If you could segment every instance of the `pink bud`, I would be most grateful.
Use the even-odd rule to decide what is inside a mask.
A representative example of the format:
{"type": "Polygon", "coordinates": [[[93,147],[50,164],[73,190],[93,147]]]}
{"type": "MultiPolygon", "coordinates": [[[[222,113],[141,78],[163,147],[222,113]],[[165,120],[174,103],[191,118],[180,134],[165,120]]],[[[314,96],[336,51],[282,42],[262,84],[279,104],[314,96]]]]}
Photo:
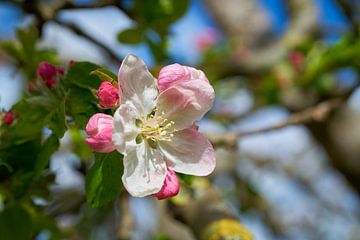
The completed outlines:
{"type": "Polygon", "coordinates": [[[194,68],[185,66],[178,64],[172,64],[162,68],[160,71],[158,79],[158,84],[160,91],[161,92],[165,90],[171,86],[181,81],[196,79],[200,79],[208,83],[209,82],[204,73],[200,70],[198,70],[194,68]]]}
{"type": "Polygon", "coordinates": [[[98,114],[93,115],[89,120],[86,127],[86,133],[88,134],[88,138],[85,139],[88,144],[92,149],[93,150],[97,152],[111,152],[115,150],[115,148],[112,142],[113,117],[105,114],[100,113],[96,113],[98,114]]]}
{"type": "Polygon", "coordinates": [[[61,67],[60,67],[56,69],[58,70],[57,71],[58,75],[59,75],[63,76],[65,72],[65,69],[61,67]]]}
{"type": "Polygon", "coordinates": [[[219,32],[215,29],[213,28],[209,28],[200,33],[197,39],[196,40],[197,48],[202,51],[203,51],[207,50],[215,45],[219,40],[220,36],[219,32]]]}
{"type": "Polygon", "coordinates": [[[160,200],[174,196],[178,194],[179,190],[179,182],[175,172],[169,168],[167,168],[167,172],[165,180],[163,185],[161,189],[158,193],[152,195],[155,197],[159,199],[160,200]]]}
{"type": "Polygon", "coordinates": [[[41,78],[45,83],[47,87],[51,88],[56,82],[56,80],[55,79],[58,73],[58,69],[53,65],[49,63],[45,62],[41,62],[38,67],[37,70],[37,76],[41,78]]]}
{"type": "Polygon", "coordinates": [[[10,112],[6,112],[4,116],[3,120],[6,125],[11,125],[13,123],[14,119],[14,115],[12,111],[8,111],[10,112]]]}
{"type": "Polygon", "coordinates": [[[300,71],[303,63],[304,61],[304,56],[302,52],[296,51],[294,51],[290,53],[288,57],[289,59],[289,60],[296,70],[296,71],[300,71]]]}
{"type": "Polygon", "coordinates": [[[118,104],[119,102],[120,97],[119,96],[119,90],[110,83],[105,81],[106,82],[102,82],[98,90],[97,94],[101,107],[106,108],[111,108],[118,104]]]}

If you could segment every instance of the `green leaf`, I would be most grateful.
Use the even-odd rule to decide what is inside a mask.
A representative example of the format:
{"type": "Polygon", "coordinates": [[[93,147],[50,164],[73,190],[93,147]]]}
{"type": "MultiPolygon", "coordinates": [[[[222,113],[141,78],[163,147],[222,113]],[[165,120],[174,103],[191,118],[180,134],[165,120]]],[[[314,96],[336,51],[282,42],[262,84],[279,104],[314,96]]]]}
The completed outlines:
{"type": "Polygon", "coordinates": [[[59,140],[55,135],[51,135],[44,143],[41,148],[37,158],[34,172],[35,178],[39,177],[41,175],[42,171],[48,164],[53,153],[58,150],[59,146],[59,140]]]}
{"type": "Polygon", "coordinates": [[[156,62],[160,63],[165,62],[168,58],[166,42],[162,41],[160,41],[156,42],[147,37],[146,36],[145,40],[149,47],[156,61],[156,62]]]}
{"type": "Polygon", "coordinates": [[[34,53],[36,49],[36,42],[38,37],[38,33],[36,28],[33,26],[28,27],[30,28],[22,29],[18,29],[17,32],[17,37],[19,41],[21,44],[24,55],[26,60],[30,60],[34,55],[34,53]]]}
{"type": "Polygon", "coordinates": [[[127,44],[138,44],[142,42],[143,38],[143,32],[141,29],[137,28],[131,28],[127,29],[118,34],[117,38],[119,42],[127,44]]]}
{"type": "Polygon", "coordinates": [[[58,138],[62,138],[67,128],[66,126],[65,115],[65,104],[67,96],[66,95],[55,109],[51,111],[47,118],[48,125],[49,127],[52,131],[58,138]]]}
{"type": "Polygon", "coordinates": [[[32,221],[29,213],[22,206],[18,205],[14,205],[5,209],[4,211],[0,213],[0,229],[1,239],[4,240],[31,239],[32,227],[32,221]]]}
{"type": "Polygon", "coordinates": [[[6,52],[6,53],[12,57],[17,59],[20,58],[20,51],[18,46],[15,42],[11,41],[4,41],[0,43],[0,48],[6,52]]]}
{"type": "Polygon", "coordinates": [[[98,112],[98,108],[97,106],[98,102],[97,99],[89,89],[80,88],[75,86],[72,86],[69,94],[67,98],[67,114],[73,118],[75,122],[76,127],[79,129],[85,129],[87,123],[91,116],[98,112]]]}
{"type": "Polygon", "coordinates": [[[104,68],[100,68],[93,71],[89,74],[93,74],[97,76],[103,81],[105,81],[117,83],[117,75],[110,71],[104,68]]]}
{"type": "Polygon", "coordinates": [[[105,154],[95,153],[95,162],[86,175],[86,181],[85,185],[87,202],[92,207],[100,207],[108,203],[114,199],[118,194],[121,188],[122,164],[122,160],[123,156],[115,151],[114,152],[105,154]]]}
{"type": "Polygon", "coordinates": [[[72,151],[80,157],[80,159],[88,158],[92,156],[92,152],[89,146],[85,141],[85,136],[77,129],[71,129],[70,131],[70,135],[71,141],[72,151]]]}
{"type": "Polygon", "coordinates": [[[93,88],[97,89],[100,85],[101,83],[101,79],[100,79],[95,75],[91,75],[91,71],[92,72],[100,68],[98,65],[88,62],[75,62],[70,68],[67,74],[63,80],[63,83],[68,87],[73,84],[79,87],[84,88],[93,88]]]}
{"type": "Polygon", "coordinates": [[[10,172],[14,171],[13,170],[11,166],[12,165],[10,165],[4,161],[4,160],[0,158],[0,166],[3,166],[10,172]]]}
{"type": "Polygon", "coordinates": [[[195,176],[191,175],[184,174],[180,173],[176,173],[180,180],[182,180],[185,184],[190,185],[191,185],[195,178],[195,176]]]}
{"type": "Polygon", "coordinates": [[[1,137],[2,140],[0,146],[2,146],[10,144],[19,143],[25,142],[31,139],[37,138],[41,135],[44,125],[46,116],[48,112],[43,106],[27,103],[24,99],[15,105],[12,110],[15,114],[16,123],[11,127],[10,131],[4,133],[1,137]]]}

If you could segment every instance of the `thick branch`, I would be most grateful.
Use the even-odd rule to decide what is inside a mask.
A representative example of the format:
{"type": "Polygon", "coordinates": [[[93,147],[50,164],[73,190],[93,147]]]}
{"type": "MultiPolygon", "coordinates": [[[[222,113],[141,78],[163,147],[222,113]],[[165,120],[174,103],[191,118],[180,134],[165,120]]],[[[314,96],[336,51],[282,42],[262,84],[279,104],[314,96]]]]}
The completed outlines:
{"type": "Polygon", "coordinates": [[[78,35],[81,36],[85,38],[99,47],[108,54],[111,59],[117,62],[121,62],[122,60],[122,58],[121,58],[115,54],[112,50],[100,41],[90,35],[74,24],[60,21],[61,20],[56,19],[53,21],[57,23],[60,25],[65,27],[69,29],[78,35]]]}

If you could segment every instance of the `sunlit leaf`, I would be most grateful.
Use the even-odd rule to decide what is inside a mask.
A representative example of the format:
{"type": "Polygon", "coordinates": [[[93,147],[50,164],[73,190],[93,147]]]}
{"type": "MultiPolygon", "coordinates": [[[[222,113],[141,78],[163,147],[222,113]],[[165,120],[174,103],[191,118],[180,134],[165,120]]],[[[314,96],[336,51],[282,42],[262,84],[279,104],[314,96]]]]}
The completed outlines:
{"type": "Polygon", "coordinates": [[[143,32],[141,29],[137,28],[129,28],[131,29],[127,29],[118,34],[117,38],[119,42],[127,44],[138,44],[142,42],[143,38],[143,32]]]}
{"type": "Polygon", "coordinates": [[[32,223],[30,215],[22,206],[18,205],[14,205],[5,209],[4,211],[0,213],[0,235],[2,240],[31,239],[32,227],[32,223]]]}
{"type": "Polygon", "coordinates": [[[91,207],[100,207],[110,202],[117,196],[120,191],[121,187],[121,178],[123,169],[122,164],[122,160],[123,156],[114,150],[114,152],[105,154],[95,153],[95,162],[86,175],[86,185],[85,183],[87,201],[91,207]]]}

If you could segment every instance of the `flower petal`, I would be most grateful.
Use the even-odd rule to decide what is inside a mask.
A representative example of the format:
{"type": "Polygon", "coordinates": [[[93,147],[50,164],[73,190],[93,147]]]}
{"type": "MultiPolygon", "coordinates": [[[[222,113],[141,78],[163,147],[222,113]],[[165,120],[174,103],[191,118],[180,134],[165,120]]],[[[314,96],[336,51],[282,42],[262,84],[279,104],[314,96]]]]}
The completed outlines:
{"type": "Polygon", "coordinates": [[[181,65],[176,63],[177,64],[166,65],[168,66],[163,67],[160,71],[158,79],[158,84],[160,91],[161,92],[165,90],[171,86],[178,83],[178,81],[182,81],[196,79],[200,79],[208,83],[209,82],[204,73],[200,70],[190,67],[181,65]]]}
{"type": "Polygon", "coordinates": [[[100,113],[97,113],[90,118],[87,124],[86,129],[87,136],[86,141],[93,151],[100,152],[111,152],[115,150],[115,146],[112,142],[113,117],[112,116],[100,113]]]}
{"type": "Polygon", "coordinates": [[[193,175],[200,176],[204,176],[210,174],[214,169],[216,164],[214,150],[210,142],[200,133],[196,129],[192,128],[188,128],[174,133],[172,140],[171,142],[163,141],[159,142],[159,147],[164,156],[167,161],[167,165],[172,169],[177,172],[193,175]]]}
{"type": "Polygon", "coordinates": [[[167,168],[167,172],[165,180],[161,189],[158,193],[152,195],[155,197],[159,199],[160,200],[164,199],[177,195],[179,191],[179,182],[175,172],[169,168],[167,168]]]}
{"type": "Polygon", "coordinates": [[[180,81],[167,89],[160,94],[157,101],[158,115],[165,113],[163,117],[175,122],[173,127],[178,130],[181,130],[189,127],[197,120],[201,119],[206,112],[209,111],[213,104],[215,94],[214,90],[210,84],[200,79],[194,79],[188,80],[180,81]]]}
{"type": "Polygon", "coordinates": [[[148,70],[145,64],[141,59],[134,55],[129,54],[124,59],[119,70],[118,79],[120,91],[123,91],[123,97],[122,101],[126,103],[126,102],[130,101],[136,108],[142,114],[147,114],[151,112],[155,105],[155,100],[157,96],[158,92],[154,78],[148,70]]]}
{"type": "Polygon", "coordinates": [[[113,127],[112,138],[113,143],[118,151],[123,154],[125,154],[132,147],[136,145],[135,140],[136,136],[139,134],[139,130],[135,124],[136,118],[138,114],[137,110],[129,104],[121,104],[119,108],[116,111],[114,115],[113,127]]]}
{"type": "Polygon", "coordinates": [[[131,195],[137,197],[142,197],[150,195],[156,193],[160,191],[163,185],[166,175],[166,164],[162,156],[158,150],[150,148],[146,143],[142,143],[133,148],[124,158],[124,173],[122,179],[124,186],[131,195]]]}

